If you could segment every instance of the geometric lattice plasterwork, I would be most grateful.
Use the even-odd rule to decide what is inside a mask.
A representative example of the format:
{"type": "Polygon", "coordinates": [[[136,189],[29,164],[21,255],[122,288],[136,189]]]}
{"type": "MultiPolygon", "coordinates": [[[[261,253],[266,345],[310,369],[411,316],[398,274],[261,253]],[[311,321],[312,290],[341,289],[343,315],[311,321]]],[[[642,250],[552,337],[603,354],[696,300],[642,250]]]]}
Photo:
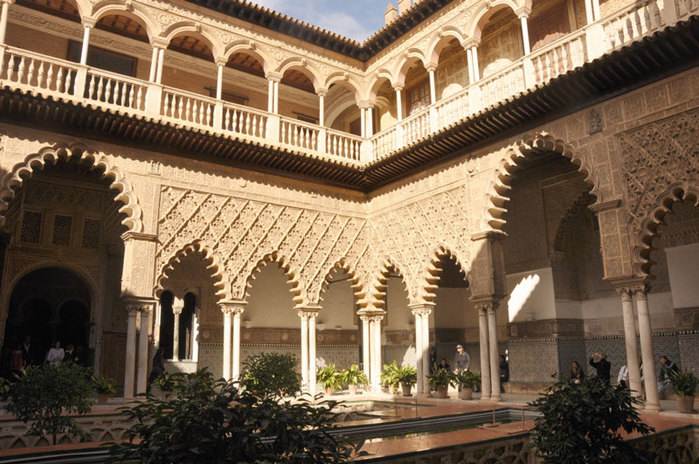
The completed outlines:
{"type": "Polygon", "coordinates": [[[297,305],[317,304],[327,275],[340,262],[353,274],[369,271],[368,267],[360,264],[368,250],[367,232],[365,219],[286,206],[164,186],[161,193],[160,215],[158,227],[158,247],[156,254],[158,274],[161,278],[168,273],[168,266],[179,253],[195,242],[212,263],[224,289],[221,297],[244,301],[250,276],[266,261],[276,261],[283,267],[293,287],[294,299],[297,305]]]}
{"type": "MultiPolygon", "coordinates": [[[[464,213],[468,200],[468,189],[464,185],[452,190],[437,194],[375,217],[371,221],[376,252],[387,264],[392,265],[401,273],[406,285],[411,303],[420,303],[433,301],[441,268],[441,257],[448,255],[453,257],[467,276],[469,272],[468,265],[470,261],[471,243],[468,219],[464,213]]],[[[381,292],[376,292],[375,296],[379,296],[381,292]]],[[[380,283],[374,283],[380,288],[380,283]]]]}
{"type": "Polygon", "coordinates": [[[699,112],[695,111],[641,127],[619,135],[618,138],[624,162],[624,177],[628,194],[629,211],[635,234],[641,233],[641,224],[648,219],[651,211],[658,206],[658,200],[672,185],[683,183],[696,187],[699,180],[699,112]]]}

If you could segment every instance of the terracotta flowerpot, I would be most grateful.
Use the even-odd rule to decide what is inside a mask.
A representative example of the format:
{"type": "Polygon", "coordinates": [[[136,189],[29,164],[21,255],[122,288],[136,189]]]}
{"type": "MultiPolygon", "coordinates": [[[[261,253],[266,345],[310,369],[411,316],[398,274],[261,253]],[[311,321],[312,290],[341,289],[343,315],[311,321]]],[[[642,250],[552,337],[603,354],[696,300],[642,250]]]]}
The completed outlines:
{"type": "Polygon", "coordinates": [[[327,388],[325,388],[325,395],[327,396],[331,396],[333,393],[333,389],[329,387],[327,388]]]}
{"type": "Polygon", "coordinates": [[[107,404],[109,398],[107,394],[98,393],[97,398],[97,399],[98,404],[107,404]]]}
{"type": "Polygon", "coordinates": [[[355,395],[357,394],[358,386],[356,384],[352,384],[348,385],[349,394],[355,395]]]}
{"type": "Polygon", "coordinates": [[[403,396],[411,396],[411,390],[412,386],[411,384],[407,384],[403,383],[401,384],[403,396]]]}
{"type": "Polygon", "coordinates": [[[464,387],[462,386],[459,392],[459,398],[463,400],[471,400],[472,398],[473,392],[473,388],[469,387],[464,387]]]}
{"type": "Polygon", "coordinates": [[[694,409],[694,405],[695,395],[685,395],[684,397],[680,397],[678,400],[679,409],[680,413],[692,413],[694,409]]]}
{"type": "Polygon", "coordinates": [[[440,398],[447,398],[448,396],[448,386],[439,386],[441,387],[437,387],[437,397],[440,398]]]}

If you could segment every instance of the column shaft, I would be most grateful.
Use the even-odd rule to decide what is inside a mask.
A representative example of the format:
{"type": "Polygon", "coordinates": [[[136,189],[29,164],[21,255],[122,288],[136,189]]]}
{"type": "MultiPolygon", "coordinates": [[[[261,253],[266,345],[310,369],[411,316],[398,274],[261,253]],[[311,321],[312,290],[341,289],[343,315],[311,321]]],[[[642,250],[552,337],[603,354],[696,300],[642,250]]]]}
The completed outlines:
{"type": "Polygon", "coordinates": [[[236,381],[240,380],[241,343],[241,328],[242,308],[235,311],[233,318],[233,341],[232,379],[236,381]]]}
{"type": "Polygon", "coordinates": [[[521,25],[521,30],[523,42],[524,56],[529,55],[531,51],[530,46],[530,42],[528,28],[527,18],[524,14],[520,17],[521,25]]]}
{"type": "Polygon", "coordinates": [[[637,305],[639,330],[644,373],[644,382],[646,397],[646,409],[659,411],[660,409],[657,385],[657,377],[655,369],[655,364],[652,340],[652,335],[647,297],[645,291],[637,291],[637,305]]]}
{"type": "Polygon", "coordinates": [[[87,63],[88,52],[90,36],[91,26],[85,25],[84,28],[84,32],[82,46],[81,50],[80,65],[86,65],[87,63]]]}
{"type": "Polygon", "coordinates": [[[217,82],[216,95],[216,99],[221,100],[222,95],[223,77],[223,71],[224,65],[218,63],[217,68],[217,82]]]}
{"type": "Polygon", "coordinates": [[[159,48],[158,53],[158,63],[156,77],[156,81],[157,85],[162,83],[162,78],[164,62],[164,55],[165,49],[163,48],[159,48]]]}
{"type": "Polygon", "coordinates": [[[436,91],[435,74],[435,70],[431,68],[428,72],[429,77],[430,99],[430,104],[432,104],[436,103],[436,91]]]}
{"type": "Polygon", "coordinates": [[[360,108],[360,121],[361,127],[360,134],[362,138],[366,138],[366,108],[360,108]]]}
{"type": "Polygon", "coordinates": [[[0,15],[0,44],[5,44],[7,26],[9,10],[9,2],[3,0],[0,15]]]}
{"type": "Polygon", "coordinates": [[[322,93],[319,96],[319,123],[320,127],[325,125],[325,97],[322,93]]]}
{"type": "Polygon", "coordinates": [[[424,375],[421,381],[423,384],[423,392],[429,392],[429,380],[426,378],[429,373],[430,366],[429,351],[430,342],[429,319],[429,313],[423,313],[422,320],[422,359],[423,371],[424,375]]]}
{"type": "Polygon", "coordinates": [[[636,334],[635,320],[634,316],[632,296],[628,290],[624,289],[621,292],[623,322],[624,328],[627,366],[629,373],[629,386],[634,396],[642,397],[642,390],[636,334]]]}
{"type": "Polygon", "coordinates": [[[147,308],[141,309],[141,323],[139,335],[138,358],[138,364],[136,388],[136,393],[146,393],[147,384],[149,351],[148,338],[149,332],[150,312],[147,308]]]}
{"type": "Polygon", "coordinates": [[[134,394],[134,379],[136,359],[136,319],[137,309],[133,308],[127,308],[128,312],[127,327],[126,349],[124,387],[124,398],[133,398],[134,394]]]}
{"type": "Polygon", "coordinates": [[[481,79],[480,78],[479,64],[477,51],[477,47],[473,46],[471,50],[472,59],[473,63],[473,72],[474,82],[476,82],[481,79]]]}
{"type": "Polygon", "coordinates": [[[373,380],[376,391],[380,391],[380,380],[382,356],[381,355],[381,321],[382,317],[378,316],[373,316],[373,337],[372,370],[373,380]]]}
{"type": "Polygon", "coordinates": [[[423,332],[422,316],[419,311],[413,311],[415,320],[414,324],[415,328],[415,341],[416,363],[417,376],[418,380],[417,385],[417,393],[420,394],[424,393],[423,386],[423,377],[427,375],[423,368],[423,353],[422,349],[423,343],[423,332]]]}
{"type": "Polygon", "coordinates": [[[268,81],[268,106],[267,111],[271,113],[275,112],[274,111],[274,81],[270,79],[268,81]]]}
{"type": "Polygon", "coordinates": [[[366,113],[367,119],[367,125],[366,129],[367,133],[367,137],[369,137],[373,136],[374,131],[373,124],[373,106],[372,108],[371,106],[367,108],[367,115],[366,113]]]}
{"type": "Polygon", "coordinates": [[[360,316],[360,320],[362,321],[362,360],[363,370],[369,380],[371,377],[371,348],[370,325],[370,321],[368,317],[364,316],[360,316]]]}
{"type": "Polygon", "coordinates": [[[157,47],[153,47],[151,59],[151,62],[149,76],[149,82],[155,82],[157,72],[158,64],[159,49],[157,47]]]}
{"type": "Polygon", "coordinates": [[[307,391],[309,378],[308,374],[309,364],[308,341],[308,319],[304,312],[299,312],[299,316],[301,320],[301,354],[302,376],[302,391],[307,391]]]}
{"type": "Polygon", "coordinates": [[[309,391],[311,395],[315,395],[316,391],[316,369],[317,371],[316,362],[316,314],[311,314],[308,319],[309,352],[309,391]]]}
{"type": "Polygon", "coordinates": [[[397,118],[398,122],[402,121],[403,117],[402,100],[402,93],[401,88],[397,88],[395,89],[396,95],[396,106],[397,118]]]}
{"type": "Polygon", "coordinates": [[[223,377],[227,380],[231,379],[231,316],[232,310],[228,307],[222,308],[224,320],[223,323],[223,377]]]}
{"type": "Polygon", "coordinates": [[[481,384],[482,391],[481,400],[490,400],[492,392],[491,383],[489,354],[488,333],[488,325],[487,312],[481,305],[477,305],[479,321],[479,335],[481,375],[482,379],[481,384]]]}
{"type": "Polygon", "coordinates": [[[279,81],[274,81],[274,91],[273,108],[273,112],[274,114],[278,114],[279,93],[279,81]]]}
{"type": "Polygon", "coordinates": [[[468,74],[469,84],[473,84],[475,81],[473,70],[473,66],[472,49],[470,48],[466,50],[467,54],[467,62],[468,74]]]}
{"type": "Polygon", "coordinates": [[[488,309],[487,313],[488,317],[489,341],[489,349],[491,383],[491,399],[497,401],[501,400],[499,369],[499,353],[497,333],[497,323],[496,319],[495,302],[488,309]]]}
{"type": "MultiPolygon", "coordinates": [[[[174,315],[173,336],[173,358],[172,356],[173,361],[179,361],[179,348],[180,336],[179,332],[180,326],[180,316],[182,309],[181,307],[178,311],[173,311],[174,315]]],[[[173,306],[173,310],[175,309],[173,306]]]]}

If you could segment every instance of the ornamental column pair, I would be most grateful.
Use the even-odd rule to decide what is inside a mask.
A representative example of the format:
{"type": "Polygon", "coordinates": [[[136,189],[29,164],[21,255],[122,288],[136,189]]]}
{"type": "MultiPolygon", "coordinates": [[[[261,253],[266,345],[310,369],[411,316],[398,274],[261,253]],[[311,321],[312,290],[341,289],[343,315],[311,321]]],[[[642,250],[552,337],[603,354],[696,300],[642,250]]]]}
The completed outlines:
{"type": "Polygon", "coordinates": [[[382,347],[381,338],[381,323],[386,312],[382,310],[364,310],[359,312],[359,316],[362,322],[363,337],[362,341],[363,349],[363,369],[369,380],[372,391],[381,391],[382,347]]]}

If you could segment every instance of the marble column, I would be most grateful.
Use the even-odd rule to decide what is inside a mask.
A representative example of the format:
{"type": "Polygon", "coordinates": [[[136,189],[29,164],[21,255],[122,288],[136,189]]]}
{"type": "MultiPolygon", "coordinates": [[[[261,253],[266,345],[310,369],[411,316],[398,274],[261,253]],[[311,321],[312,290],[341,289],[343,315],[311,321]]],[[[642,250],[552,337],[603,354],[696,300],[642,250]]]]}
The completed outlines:
{"type": "Polygon", "coordinates": [[[479,323],[479,336],[481,375],[481,389],[482,391],[481,400],[490,401],[492,392],[490,370],[488,335],[488,329],[487,308],[481,304],[476,304],[475,307],[478,313],[479,323]]]}
{"type": "Polygon", "coordinates": [[[309,371],[308,375],[309,381],[309,392],[313,397],[316,393],[316,376],[317,372],[316,355],[316,326],[317,312],[309,312],[308,317],[308,341],[309,345],[308,349],[309,359],[309,371]]]}
{"type": "Polygon", "coordinates": [[[184,301],[179,298],[174,298],[172,309],[174,317],[173,334],[173,354],[172,361],[179,361],[179,353],[180,331],[180,317],[182,313],[184,306],[184,301]]]}
{"type": "Polygon", "coordinates": [[[621,296],[622,304],[622,312],[624,328],[626,355],[626,363],[629,374],[629,387],[635,397],[642,397],[642,390],[638,351],[636,336],[636,330],[634,313],[632,295],[632,291],[627,288],[622,288],[617,290],[621,296]]]}
{"type": "Polygon", "coordinates": [[[134,378],[136,362],[136,318],[139,312],[140,306],[135,304],[127,304],[126,309],[128,314],[127,325],[126,352],[124,378],[124,398],[134,398],[134,378]]]}
{"type": "Polygon", "coordinates": [[[434,104],[437,100],[436,95],[436,91],[435,72],[436,66],[431,66],[427,69],[429,78],[430,102],[430,105],[434,104]]]}
{"type": "Polygon", "coordinates": [[[231,379],[231,326],[232,314],[234,310],[234,307],[232,303],[221,303],[220,308],[223,314],[223,358],[222,375],[224,379],[229,380],[231,379]]]}
{"type": "Polygon", "coordinates": [[[371,354],[370,319],[369,316],[363,315],[359,315],[360,319],[362,322],[362,360],[363,370],[369,380],[371,377],[371,360],[370,362],[371,354]]]}
{"type": "Polygon", "coordinates": [[[301,359],[302,381],[302,392],[307,392],[309,379],[308,373],[309,365],[308,340],[308,317],[305,311],[298,311],[298,315],[301,320],[301,359]]]}
{"type": "Polygon", "coordinates": [[[497,302],[492,302],[487,308],[488,325],[489,335],[489,350],[491,382],[491,400],[498,401],[501,399],[499,370],[499,352],[497,332],[496,307],[497,302]]]}
{"type": "Polygon", "coordinates": [[[140,311],[141,316],[138,349],[137,376],[136,389],[136,393],[138,394],[146,392],[147,386],[149,351],[149,338],[150,316],[152,312],[152,306],[148,305],[142,305],[140,311]]]}
{"type": "Polygon", "coordinates": [[[371,358],[372,386],[375,391],[380,391],[380,385],[381,381],[380,377],[382,368],[381,364],[382,360],[381,349],[381,322],[383,318],[383,314],[374,314],[371,319],[372,339],[372,360],[371,358]]]}
{"type": "Polygon", "coordinates": [[[527,19],[528,13],[521,13],[519,17],[521,24],[521,29],[523,44],[524,56],[529,55],[531,52],[529,35],[527,19]]]}
{"type": "Polygon", "coordinates": [[[90,34],[91,30],[94,26],[94,23],[90,21],[91,22],[84,21],[83,23],[84,31],[82,44],[81,48],[80,65],[87,65],[88,52],[90,39],[90,34]]]}
{"type": "Polygon", "coordinates": [[[241,305],[235,306],[232,313],[233,317],[233,332],[232,336],[233,340],[232,345],[232,379],[236,381],[240,380],[241,352],[241,325],[242,315],[244,311],[244,307],[241,305]]]}
{"type": "Polygon", "coordinates": [[[643,364],[645,393],[646,395],[646,404],[645,409],[651,411],[660,411],[659,397],[658,393],[656,368],[653,349],[651,325],[646,288],[635,290],[637,306],[639,331],[643,364]]]}
{"type": "Polygon", "coordinates": [[[396,96],[396,113],[397,120],[398,122],[402,121],[403,117],[402,98],[402,89],[404,89],[400,86],[395,86],[394,88],[396,96]]]}

